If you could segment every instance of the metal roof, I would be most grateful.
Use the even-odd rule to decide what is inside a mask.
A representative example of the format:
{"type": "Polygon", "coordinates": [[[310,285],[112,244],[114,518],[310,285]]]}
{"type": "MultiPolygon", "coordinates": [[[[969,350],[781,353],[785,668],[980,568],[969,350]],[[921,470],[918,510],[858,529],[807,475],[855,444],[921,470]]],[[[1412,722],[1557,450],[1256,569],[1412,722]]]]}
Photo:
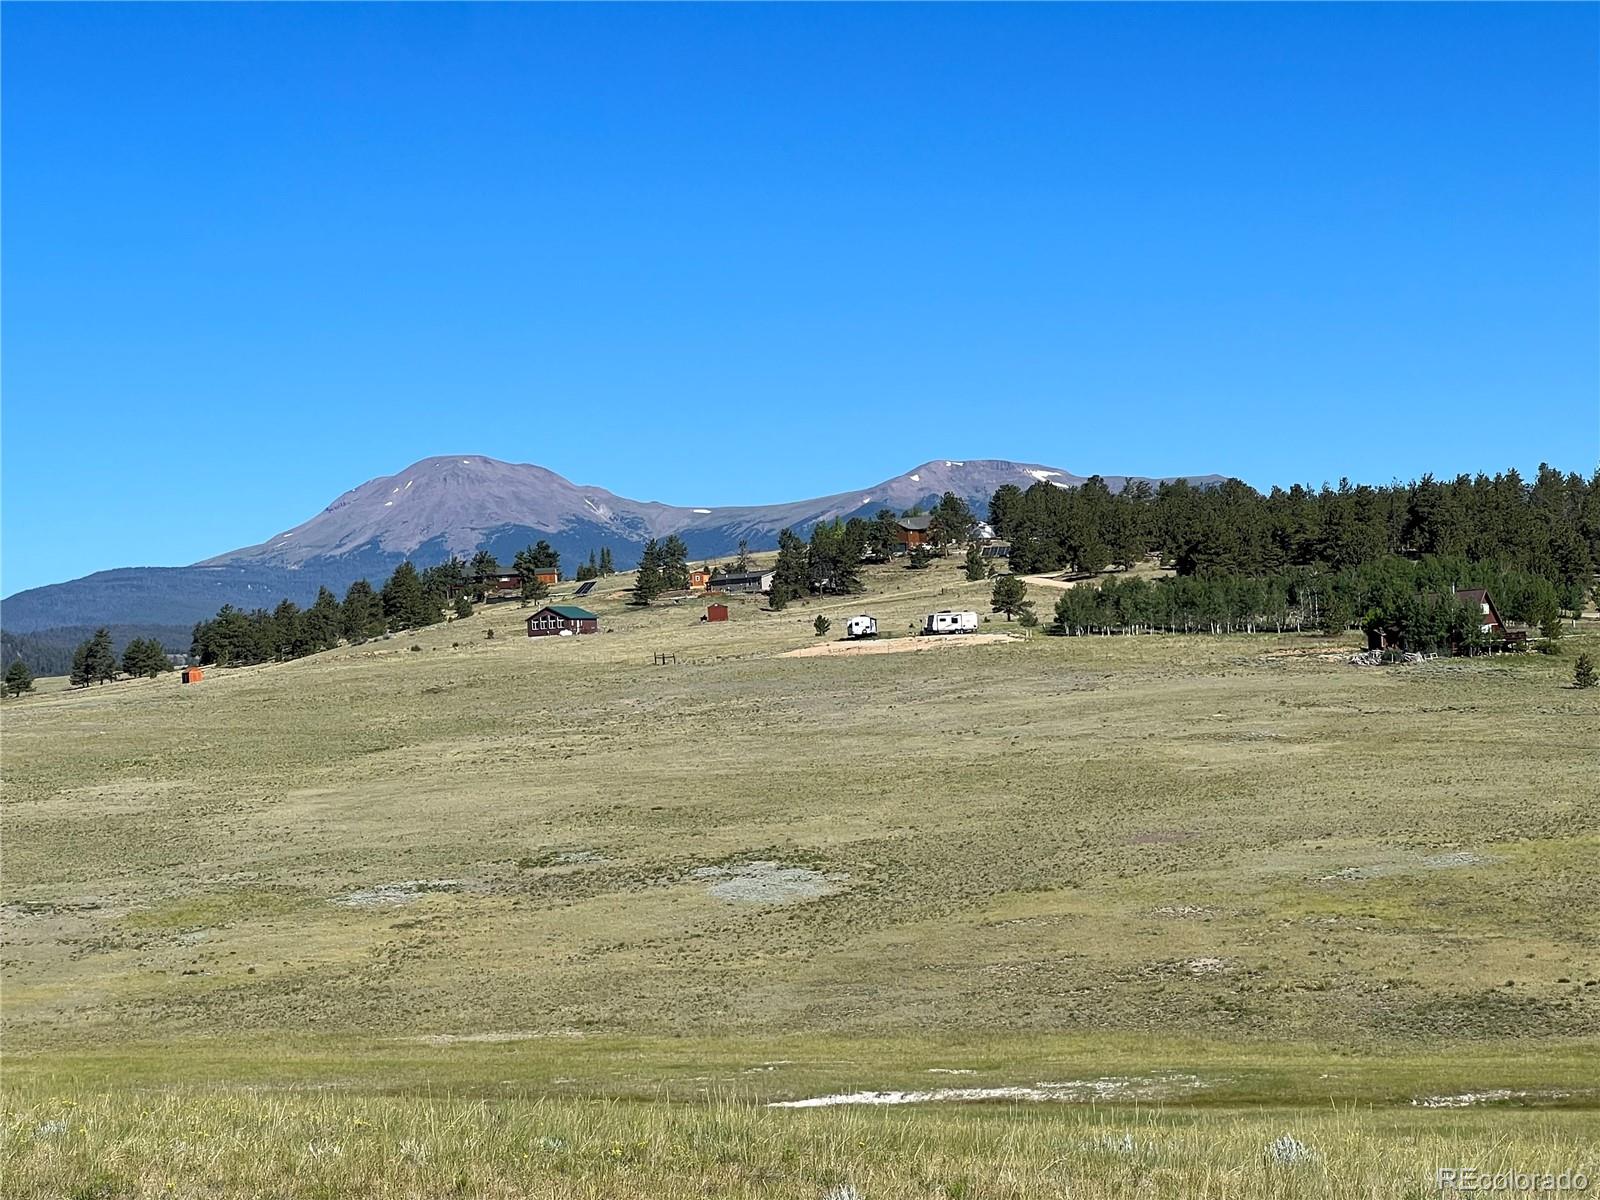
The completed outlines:
{"type": "Polygon", "coordinates": [[[579,620],[591,619],[598,620],[597,615],[576,605],[547,605],[527,619],[531,620],[544,612],[551,612],[568,619],[579,620]]]}

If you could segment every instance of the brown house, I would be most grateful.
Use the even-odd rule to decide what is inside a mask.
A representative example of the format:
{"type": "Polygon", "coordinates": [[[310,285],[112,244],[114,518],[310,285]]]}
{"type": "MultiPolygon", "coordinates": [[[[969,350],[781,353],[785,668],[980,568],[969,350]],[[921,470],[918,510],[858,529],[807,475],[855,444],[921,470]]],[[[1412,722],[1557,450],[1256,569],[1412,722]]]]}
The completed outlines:
{"type": "Polygon", "coordinates": [[[688,587],[691,592],[704,592],[709,586],[712,576],[711,570],[704,568],[690,568],[688,575],[688,587]]]}
{"type": "Polygon", "coordinates": [[[526,618],[527,632],[529,637],[589,634],[598,632],[598,616],[580,607],[571,605],[548,605],[526,618]]]}
{"type": "Polygon", "coordinates": [[[932,517],[927,515],[896,518],[896,540],[901,552],[909,552],[913,547],[929,543],[932,517]]]}
{"type": "Polygon", "coordinates": [[[1504,635],[1505,627],[1486,589],[1456,589],[1454,593],[1457,599],[1477,610],[1480,615],[1480,632],[1488,634],[1504,635]]]}
{"type": "MultiPolygon", "coordinates": [[[[1522,643],[1526,641],[1526,630],[1508,628],[1502,620],[1486,589],[1455,589],[1453,593],[1456,600],[1472,609],[1478,619],[1480,632],[1491,639],[1491,645],[1502,647],[1509,643],[1522,643]]],[[[1368,650],[1406,650],[1416,648],[1408,645],[1398,630],[1380,627],[1372,627],[1367,630],[1368,650]]],[[[1460,643],[1460,639],[1452,636],[1450,648],[1452,654],[1468,653],[1467,648],[1460,643]]]]}
{"type": "Polygon", "coordinates": [[[512,573],[499,573],[501,574],[475,576],[470,583],[470,591],[482,595],[485,601],[492,601],[521,598],[522,578],[520,574],[512,573]]]}

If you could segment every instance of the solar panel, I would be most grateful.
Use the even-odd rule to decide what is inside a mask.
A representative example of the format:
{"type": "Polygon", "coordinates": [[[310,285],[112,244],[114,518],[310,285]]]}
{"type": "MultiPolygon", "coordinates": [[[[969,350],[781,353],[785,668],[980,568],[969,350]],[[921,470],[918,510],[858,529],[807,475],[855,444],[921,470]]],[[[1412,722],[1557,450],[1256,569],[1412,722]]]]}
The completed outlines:
{"type": "Polygon", "coordinates": [[[595,586],[597,581],[593,580],[582,582],[573,594],[574,598],[586,596],[595,586]]]}

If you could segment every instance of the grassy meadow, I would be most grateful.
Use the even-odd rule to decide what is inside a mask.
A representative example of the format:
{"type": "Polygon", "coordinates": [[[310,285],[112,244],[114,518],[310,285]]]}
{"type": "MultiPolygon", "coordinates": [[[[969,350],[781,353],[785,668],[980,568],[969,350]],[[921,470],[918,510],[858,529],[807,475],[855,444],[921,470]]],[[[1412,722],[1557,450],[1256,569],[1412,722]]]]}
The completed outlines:
{"type": "MultiPolygon", "coordinates": [[[[1596,624],[1569,634],[1565,653],[1352,668],[1355,641],[1303,636],[1052,638],[993,618],[983,629],[1014,640],[955,639],[923,652],[790,656],[819,642],[811,622],[868,610],[895,639],[932,608],[986,608],[988,590],[950,563],[869,571],[868,595],[768,610],[740,597],[727,624],[704,624],[699,602],[630,608],[619,576],[586,599],[606,631],[593,637],[526,639],[517,605],[289,663],[66,692],[58,683],[4,706],[1,1172],[6,1196],[499,1196],[1092,1197],[1438,1196],[1435,1167],[1600,1173],[1600,694],[1569,685],[1577,650],[1600,654],[1596,624]],[[865,1092],[881,1103],[770,1107],[865,1092]]],[[[1058,593],[1034,587],[1041,616],[1058,593]]]]}

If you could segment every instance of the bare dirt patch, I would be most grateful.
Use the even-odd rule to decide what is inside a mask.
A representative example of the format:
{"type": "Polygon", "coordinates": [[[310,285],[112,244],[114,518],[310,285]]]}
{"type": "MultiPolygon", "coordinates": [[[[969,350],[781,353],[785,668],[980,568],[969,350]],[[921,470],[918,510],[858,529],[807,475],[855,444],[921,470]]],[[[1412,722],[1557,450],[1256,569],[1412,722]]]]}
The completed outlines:
{"type": "Polygon", "coordinates": [[[758,860],[736,867],[708,866],[695,869],[689,874],[696,880],[713,880],[707,890],[714,898],[736,903],[785,904],[820,898],[840,892],[850,876],[843,873],[823,873],[807,867],[786,866],[771,860],[758,860]]]}
{"type": "Polygon", "coordinates": [[[992,644],[1022,640],[1016,636],[1005,633],[992,634],[970,634],[904,638],[870,641],[846,642],[826,642],[782,653],[781,657],[794,658],[901,653],[935,649],[947,646],[992,644]]]}
{"type": "Polygon", "coordinates": [[[459,892],[463,886],[461,881],[449,879],[415,880],[379,885],[369,888],[357,890],[335,898],[335,903],[350,907],[389,907],[409,904],[428,894],[446,892],[459,892]]]}

